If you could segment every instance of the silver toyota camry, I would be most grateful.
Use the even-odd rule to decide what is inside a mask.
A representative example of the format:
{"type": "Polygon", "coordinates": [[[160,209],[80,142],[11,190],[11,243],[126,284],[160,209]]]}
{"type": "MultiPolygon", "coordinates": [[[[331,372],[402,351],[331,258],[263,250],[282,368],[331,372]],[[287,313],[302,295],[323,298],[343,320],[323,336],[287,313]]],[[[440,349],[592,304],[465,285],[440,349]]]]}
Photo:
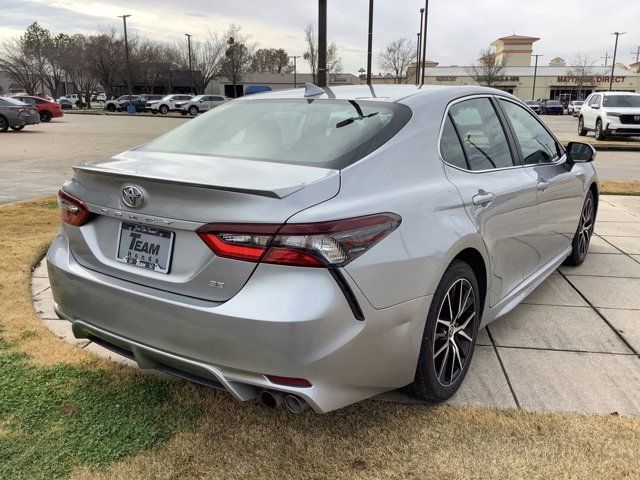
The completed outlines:
{"type": "Polygon", "coordinates": [[[354,86],[320,89],[308,83],[306,88],[251,96],[231,101],[148,143],[107,160],[76,166],[74,177],[58,192],[63,226],[47,253],[48,269],[58,315],[72,322],[75,337],[89,339],[136,360],[141,368],[153,368],[226,391],[240,401],[260,397],[269,407],[284,404],[294,413],[310,405],[316,412],[326,412],[402,386],[422,400],[440,402],[456,393],[469,369],[479,329],[512,309],[561,264],[580,265],[587,253],[598,206],[598,182],[592,162],[596,151],[586,144],[570,143],[565,149],[527,105],[502,91],[476,87],[354,86]]]}

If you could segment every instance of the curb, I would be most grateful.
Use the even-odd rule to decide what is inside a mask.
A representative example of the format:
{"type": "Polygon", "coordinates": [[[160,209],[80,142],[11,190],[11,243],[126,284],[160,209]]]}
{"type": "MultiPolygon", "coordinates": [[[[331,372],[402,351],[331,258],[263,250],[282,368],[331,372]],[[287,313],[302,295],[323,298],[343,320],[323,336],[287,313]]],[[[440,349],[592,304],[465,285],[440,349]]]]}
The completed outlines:
{"type": "Polygon", "coordinates": [[[69,114],[74,115],[82,115],[105,116],[114,116],[135,118],[136,117],[164,118],[190,119],[194,117],[188,115],[168,115],[145,113],[138,113],[130,115],[130,114],[122,112],[100,112],[90,111],[92,112],[84,111],[65,111],[65,115],[69,114]]]}

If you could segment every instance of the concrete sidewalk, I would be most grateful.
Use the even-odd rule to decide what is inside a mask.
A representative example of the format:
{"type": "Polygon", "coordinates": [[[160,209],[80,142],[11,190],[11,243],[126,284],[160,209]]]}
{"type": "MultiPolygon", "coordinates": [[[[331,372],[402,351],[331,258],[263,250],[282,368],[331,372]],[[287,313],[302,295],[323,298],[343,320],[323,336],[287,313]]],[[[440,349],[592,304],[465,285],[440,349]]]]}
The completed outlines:
{"type": "MultiPolygon", "coordinates": [[[[552,411],[640,415],[640,197],[602,196],[600,203],[595,232],[587,259],[581,267],[561,267],[518,307],[508,315],[494,322],[481,331],[470,370],[460,390],[450,403],[502,408],[515,408],[533,411],[552,411]]],[[[69,322],[57,319],[52,307],[52,300],[46,269],[42,263],[34,272],[32,288],[35,308],[48,328],[58,336],[96,354],[134,366],[133,362],[85,340],[74,340],[69,322]]],[[[414,398],[391,391],[376,398],[383,401],[417,402],[414,398]]]]}

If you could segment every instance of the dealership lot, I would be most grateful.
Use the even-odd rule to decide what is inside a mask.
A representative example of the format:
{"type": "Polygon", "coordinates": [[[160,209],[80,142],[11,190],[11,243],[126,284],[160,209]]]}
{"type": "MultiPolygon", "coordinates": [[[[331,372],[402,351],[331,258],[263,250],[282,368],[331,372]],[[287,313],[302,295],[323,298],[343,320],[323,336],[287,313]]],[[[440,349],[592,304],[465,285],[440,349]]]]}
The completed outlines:
{"type": "MultiPolygon", "coordinates": [[[[21,132],[9,132],[0,136],[2,149],[0,157],[0,204],[38,197],[55,193],[61,184],[71,176],[73,164],[96,160],[111,156],[146,142],[187,121],[189,117],[175,116],[129,116],[125,114],[105,115],[67,114],[63,118],[54,120],[50,123],[28,127],[21,132]]],[[[597,156],[596,167],[602,180],[640,180],[640,151],[629,152],[621,151],[600,151],[597,156]]],[[[565,116],[543,116],[542,118],[562,140],[575,133],[577,119],[565,116]]]]}

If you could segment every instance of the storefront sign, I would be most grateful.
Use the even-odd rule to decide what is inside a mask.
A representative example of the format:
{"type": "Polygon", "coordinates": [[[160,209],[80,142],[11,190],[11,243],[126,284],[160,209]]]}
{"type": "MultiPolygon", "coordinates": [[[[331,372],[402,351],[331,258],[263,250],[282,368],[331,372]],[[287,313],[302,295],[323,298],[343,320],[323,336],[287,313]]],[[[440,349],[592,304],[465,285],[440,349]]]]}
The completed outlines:
{"type": "MultiPolygon", "coordinates": [[[[587,76],[583,77],[575,76],[557,76],[557,83],[582,83],[583,85],[587,84],[602,83],[609,83],[611,77],[604,75],[606,76],[587,76]]],[[[613,76],[613,83],[624,83],[626,77],[622,76],[613,76]]]]}
{"type": "Polygon", "coordinates": [[[474,77],[477,82],[482,84],[489,80],[494,84],[507,82],[510,83],[516,83],[520,81],[519,76],[500,76],[492,77],[478,76],[474,77]]]}
{"type": "Polygon", "coordinates": [[[457,77],[455,76],[437,76],[436,79],[436,81],[441,82],[452,82],[457,80],[457,77]]]}

